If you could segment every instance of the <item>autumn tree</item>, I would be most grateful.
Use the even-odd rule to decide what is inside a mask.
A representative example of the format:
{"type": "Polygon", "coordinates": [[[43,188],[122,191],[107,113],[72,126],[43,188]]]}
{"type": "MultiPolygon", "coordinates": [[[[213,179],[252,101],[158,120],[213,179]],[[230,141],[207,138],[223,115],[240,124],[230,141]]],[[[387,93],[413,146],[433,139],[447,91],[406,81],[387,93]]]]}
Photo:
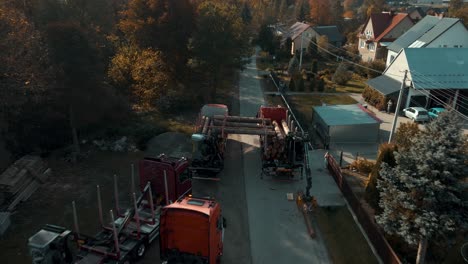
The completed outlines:
{"type": "Polygon", "coordinates": [[[417,123],[413,123],[407,122],[405,123],[401,123],[398,128],[395,135],[395,142],[399,149],[403,150],[404,151],[409,149],[412,145],[412,141],[413,139],[418,137],[421,131],[419,128],[417,123]]]}
{"type": "Polygon", "coordinates": [[[210,91],[209,94],[213,96],[216,94],[216,88],[220,79],[223,69],[242,64],[241,58],[247,55],[248,50],[248,46],[244,23],[241,18],[240,13],[236,6],[230,5],[222,1],[216,2],[207,1],[200,4],[197,11],[198,15],[196,30],[193,37],[192,46],[195,60],[208,76],[209,82],[208,87],[210,91]]]}
{"type": "Polygon", "coordinates": [[[155,51],[160,51],[162,57],[174,75],[183,71],[190,54],[189,53],[188,45],[194,28],[194,11],[192,5],[189,0],[180,0],[176,1],[166,0],[131,0],[128,4],[128,8],[122,12],[122,19],[119,21],[118,26],[125,36],[125,40],[129,43],[143,49],[151,48],[155,51]]]}
{"type": "Polygon", "coordinates": [[[328,37],[325,35],[321,35],[317,40],[318,51],[322,56],[326,56],[329,54],[327,54],[329,43],[328,37]]]}
{"type": "Polygon", "coordinates": [[[328,25],[332,23],[331,4],[330,0],[309,0],[310,12],[310,18],[313,24],[318,25],[328,25]]]}
{"type": "Polygon", "coordinates": [[[382,179],[377,182],[381,197],[379,205],[384,211],[375,218],[388,234],[395,234],[402,237],[409,244],[414,245],[419,244],[418,249],[416,263],[424,263],[428,242],[437,235],[444,236],[467,227],[468,219],[468,202],[463,194],[463,188],[461,181],[466,175],[467,170],[465,162],[468,158],[467,152],[465,148],[465,139],[462,133],[463,124],[455,113],[445,112],[432,122],[426,125],[424,130],[412,141],[412,145],[404,151],[395,154],[396,166],[393,168],[383,163],[380,173],[382,179]]]}
{"type": "Polygon", "coordinates": [[[365,198],[371,207],[376,210],[378,215],[381,211],[381,208],[379,206],[380,194],[377,188],[377,181],[381,179],[380,174],[381,167],[383,163],[387,164],[388,166],[393,167],[396,165],[394,154],[397,150],[397,146],[393,144],[383,143],[379,147],[377,159],[375,164],[369,176],[369,180],[366,186],[365,193],[365,198]]]}
{"type": "Polygon", "coordinates": [[[450,0],[449,5],[449,10],[448,8],[449,14],[449,16],[455,16],[458,11],[458,10],[462,9],[463,5],[464,5],[464,1],[462,0],[450,0]]]}

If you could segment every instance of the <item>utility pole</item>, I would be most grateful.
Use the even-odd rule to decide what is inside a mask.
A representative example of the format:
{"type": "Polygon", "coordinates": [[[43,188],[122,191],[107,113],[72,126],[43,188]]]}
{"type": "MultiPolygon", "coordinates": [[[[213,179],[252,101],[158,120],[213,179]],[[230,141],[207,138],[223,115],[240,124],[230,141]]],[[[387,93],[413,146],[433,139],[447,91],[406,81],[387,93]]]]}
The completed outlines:
{"type": "Polygon", "coordinates": [[[397,122],[397,120],[400,108],[402,96],[403,94],[403,88],[404,90],[408,70],[405,70],[404,75],[399,93],[399,95],[395,111],[392,127],[388,141],[388,143],[391,143],[393,138],[394,132],[397,122]]]}
{"type": "Polygon", "coordinates": [[[302,32],[301,35],[301,41],[300,50],[301,48],[300,56],[299,67],[299,71],[301,70],[302,64],[303,47],[303,36],[304,32],[302,32]]]}

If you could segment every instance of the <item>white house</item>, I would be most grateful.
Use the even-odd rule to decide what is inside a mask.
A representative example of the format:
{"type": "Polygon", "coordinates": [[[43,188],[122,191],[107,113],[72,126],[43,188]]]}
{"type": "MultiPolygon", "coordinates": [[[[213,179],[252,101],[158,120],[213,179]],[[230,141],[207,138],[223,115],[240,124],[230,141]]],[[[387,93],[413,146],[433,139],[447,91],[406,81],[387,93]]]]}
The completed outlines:
{"type": "Polygon", "coordinates": [[[405,48],[400,51],[381,76],[368,80],[367,83],[370,87],[379,92],[387,98],[395,99],[398,95],[401,85],[403,79],[404,71],[407,71],[406,88],[403,97],[402,108],[413,106],[419,106],[427,108],[435,106],[453,107],[464,114],[468,114],[468,48],[454,48],[432,49],[405,48]]]}
{"type": "Polygon", "coordinates": [[[404,48],[468,48],[468,31],[459,18],[446,18],[427,15],[404,34],[398,38],[391,44],[388,47],[388,51],[386,63],[387,68],[399,52],[404,48]]]}
{"type": "Polygon", "coordinates": [[[287,38],[291,38],[292,42],[291,53],[291,55],[295,54],[296,51],[300,51],[302,47],[303,51],[307,51],[309,47],[311,39],[313,36],[314,32],[312,28],[309,24],[300,22],[296,22],[296,23],[292,25],[289,29],[288,34],[284,35],[283,42],[285,42],[287,38]]]}

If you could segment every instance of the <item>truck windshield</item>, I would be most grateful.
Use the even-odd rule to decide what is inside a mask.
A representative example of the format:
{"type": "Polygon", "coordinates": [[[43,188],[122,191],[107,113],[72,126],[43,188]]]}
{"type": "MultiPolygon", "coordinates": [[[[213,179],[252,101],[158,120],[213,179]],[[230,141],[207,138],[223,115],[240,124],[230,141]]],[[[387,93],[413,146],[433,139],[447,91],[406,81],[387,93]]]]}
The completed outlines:
{"type": "Polygon", "coordinates": [[[187,204],[199,206],[203,206],[205,202],[202,200],[195,199],[191,199],[187,201],[187,204]]]}

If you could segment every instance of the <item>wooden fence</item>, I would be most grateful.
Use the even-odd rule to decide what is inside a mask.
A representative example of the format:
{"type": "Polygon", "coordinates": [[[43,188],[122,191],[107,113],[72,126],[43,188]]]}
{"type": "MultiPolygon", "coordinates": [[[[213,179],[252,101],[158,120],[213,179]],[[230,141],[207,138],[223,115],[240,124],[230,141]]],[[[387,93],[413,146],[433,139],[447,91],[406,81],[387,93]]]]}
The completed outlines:
{"type": "Polygon", "coordinates": [[[382,232],[375,222],[375,220],[365,211],[360,202],[353,192],[350,186],[343,177],[340,166],[334,157],[330,153],[327,158],[328,169],[336,182],[339,188],[351,207],[358,220],[381,259],[384,263],[395,264],[402,264],[399,258],[385,238],[382,232]]]}

